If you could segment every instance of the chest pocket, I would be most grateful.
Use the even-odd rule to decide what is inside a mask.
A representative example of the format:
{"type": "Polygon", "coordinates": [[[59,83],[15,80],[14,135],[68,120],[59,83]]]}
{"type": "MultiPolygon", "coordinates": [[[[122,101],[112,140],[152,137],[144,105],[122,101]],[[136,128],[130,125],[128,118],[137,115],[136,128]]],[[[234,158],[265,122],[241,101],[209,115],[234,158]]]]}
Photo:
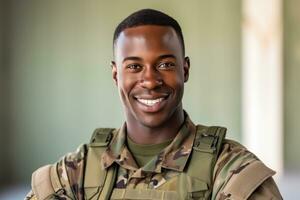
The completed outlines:
{"type": "Polygon", "coordinates": [[[196,180],[195,179],[193,184],[192,182],[192,186],[187,192],[186,199],[191,200],[205,200],[206,198],[206,194],[208,190],[208,187],[206,183],[201,181],[196,180]]]}
{"type": "Polygon", "coordinates": [[[113,191],[110,199],[113,200],[158,200],[176,200],[178,199],[178,195],[176,191],[165,191],[161,190],[143,189],[114,189],[113,191]]]}
{"type": "Polygon", "coordinates": [[[116,189],[118,188],[113,189],[112,194],[110,199],[113,200],[203,200],[207,199],[207,195],[206,194],[208,190],[208,187],[206,183],[200,180],[199,180],[192,178],[187,180],[189,181],[184,183],[188,184],[184,186],[179,186],[178,191],[170,191],[146,189],[116,189]]]}
{"type": "Polygon", "coordinates": [[[208,184],[204,181],[201,180],[197,178],[191,177],[184,173],[180,175],[179,185],[178,185],[179,199],[190,200],[203,200],[208,199],[210,191],[209,192],[208,184]]]}

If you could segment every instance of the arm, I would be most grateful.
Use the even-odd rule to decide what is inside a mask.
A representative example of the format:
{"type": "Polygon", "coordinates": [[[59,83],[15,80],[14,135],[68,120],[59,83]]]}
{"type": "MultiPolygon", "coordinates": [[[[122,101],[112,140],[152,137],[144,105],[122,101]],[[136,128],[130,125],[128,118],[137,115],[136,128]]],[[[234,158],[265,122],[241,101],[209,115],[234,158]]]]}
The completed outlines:
{"type": "Polygon", "coordinates": [[[47,200],[56,199],[59,197],[66,199],[81,199],[82,196],[83,174],[85,159],[85,145],[81,145],[76,152],[70,153],[65,156],[58,162],[52,165],[47,165],[42,167],[38,169],[32,174],[32,178],[31,185],[32,189],[25,198],[27,200],[47,200]]]}
{"type": "Polygon", "coordinates": [[[224,199],[231,198],[239,200],[254,199],[282,199],[279,191],[272,177],[276,173],[264,165],[255,155],[250,152],[243,146],[235,142],[226,140],[224,144],[222,151],[217,161],[214,171],[214,183],[213,190],[212,199],[224,199]]]}

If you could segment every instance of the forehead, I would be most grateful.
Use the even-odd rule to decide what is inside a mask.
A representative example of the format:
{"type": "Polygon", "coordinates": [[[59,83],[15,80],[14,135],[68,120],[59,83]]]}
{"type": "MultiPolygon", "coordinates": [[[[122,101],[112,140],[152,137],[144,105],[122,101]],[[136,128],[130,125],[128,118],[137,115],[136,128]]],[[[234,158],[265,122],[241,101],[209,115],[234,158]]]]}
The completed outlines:
{"type": "Polygon", "coordinates": [[[181,44],[177,34],[173,28],[168,26],[148,25],[143,25],[135,27],[128,28],[121,32],[118,38],[115,42],[114,49],[115,47],[115,54],[124,54],[142,51],[149,51],[147,52],[156,51],[156,52],[165,51],[182,52],[181,44]]]}

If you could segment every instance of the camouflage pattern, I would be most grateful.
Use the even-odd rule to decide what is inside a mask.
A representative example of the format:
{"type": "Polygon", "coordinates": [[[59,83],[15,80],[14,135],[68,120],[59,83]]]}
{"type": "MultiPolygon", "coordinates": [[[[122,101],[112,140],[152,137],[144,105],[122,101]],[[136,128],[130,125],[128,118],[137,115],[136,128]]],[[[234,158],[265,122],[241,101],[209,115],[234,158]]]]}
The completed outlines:
{"type": "MultiPolygon", "coordinates": [[[[231,183],[234,176],[238,176],[242,171],[247,170],[248,167],[255,162],[261,162],[254,154],[248,151],[245,147],[238,143],[234,141],[230,140],[225,140],[222,148],[221,153],[218,158],[217,162],[214,168],[213,181],[214,182],[213,187],[212,199],[224,200],[231,199],[231,194],[223,191],[225,187],[231,183]]],[[[271,175],[270,176],[256,188],[248,199],[282,199],[281,195],[271,175]]],[[[241,184],[247,183],[247,180],[245,180],[241,184]]],[[[252,178],[250,177],[248,181],[252,178]]]]}
{"type": "MultiPolygon", "coordinates": [[[[125,123],[114,136],[111,142],[102,156],[102,167],[106,169],[114,163],[118,164],[118,172],[113,193],[123,189],[152,189],[169,192],[175,192],[178,188],[178,175],[183,172],[188,164],[188,160],[193,148],[193,143],[196,133],[196,127],[187,116],[184,124],[170,145],[169,145],[147,164],[140,169],[135,161],[133,156],[126,146],[126,127],[125,123]]],[[[248,168],[253,163],[258,161],[258,158],[244,147],[238,143],[230,140],[225,140],[213,171],[213,186],[211,199],[226,200],[232,199],[230,193],[224,192],[224,188],[229,187],[234,177],[248,168]]],[[[69,154],[59,161],[56,165],[59,178],[65,190],[61,195],[56,195],[48,199],[84,199],[82,184],[87,145],[82,145],[77,152],[69,154]]],[[[271,176],[254,188],[252,194],[248,199],[282,199],[282,198],[274,181],[271,176]]],[[[31,200],[36,199],[34,194],[30,193],[27,198],[31,200]]]]}
{"type": "Polygon", "coordinates": [[[156,188],[160,189],[161,186],[167,187],[166,182],[173,177],[184,170],[186,164],[191,152],[193,146],[193,142],[195,137],[196,129],[194,125],[188,117],[187,117],[184,124],[170,145],[169,145],[148,163],[144,167],[139,168],[133,156],[128,149],[126,145],[126,126],[124,125],[113,139],[111,143],[102,157],[102,163],[104,168],[110,167],[113,162],[117,163],[120,167],[117,180],[115,187],[118,188],[128,188],[151,189],[156,188]]]}
{"type": "MultiPolygon", "coordinates": [[[[59,199],[60,200],[83,199],[83,178],[85,162],[86,150],[86,145],[81,145],[75,152],[67,154],[56,163],[51,166],[54,170],[52,171],[56,174],[50,174],[51,178],[51,181],[57,184],[53,184],[53,188],[56,192],[46,198],[48,200],[55,200],[59,199]],[[59,189],[63,188],[63,190],[59,189]]],[[[34,200],[39,199],[34,195],[33,191],[30,191],[25,198],[27,200],[34,200]]]]}
{"type": "Polygon", "coordinates": [[[241,145],[236,142],[230,140],[226,140],[220,155],[215,166],[214,171],[213,182],[214,180],[214,187],[213,191],[212,198],[215,198],[218,194],[219,193],[220,198],[218,199],[225,199],[230,195],[222,193],[222,188],[224,188],[227,182],[230,181],[230,177],[234,174],[237,174],[253,161],[257,160],[257,157],[241,145]]]}
{"type": "Polygon", "coordinates": [[[84,168],[86,151],[86,147],[87,146],[83,145],[79,147],[75,153],[70,153],[68,154],[62,159],[57,163],[57,172],[60,182],[62,186],[65,190],[64,195],[72,199],[74,198],[77,199],[83,199],[83,179],[82,179],[84,172],[84,168]]]}

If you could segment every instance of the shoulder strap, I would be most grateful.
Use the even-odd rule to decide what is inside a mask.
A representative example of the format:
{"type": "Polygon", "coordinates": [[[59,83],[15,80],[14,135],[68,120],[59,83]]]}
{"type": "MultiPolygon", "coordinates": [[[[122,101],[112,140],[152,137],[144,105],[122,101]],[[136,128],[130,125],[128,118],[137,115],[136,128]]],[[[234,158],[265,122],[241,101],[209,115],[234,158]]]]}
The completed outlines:
{"type": "Polygon", "coordinates": [[[191,196],[204,195],[207,199],[210,195],[212,190],[212,179],[214,166],[216,162],[219,152],[221,148],[223,139],[225,138],[226,132],[226,128],[222,127],[214,126],[209,127],[197,125],[197,133],[194,142],[193,148],[189,165],[187,169],[187,174],[190,179],[191,177],[190,185],[188,185],[188,189],[187,193],[191,196]]]}
{"type": "Polygon", "coordinates": [[[197,128],[197,132],[195,140],[193,147],[194,150],[202,152],[210,153],[216,155],[219,153],[222,142],[225,137],[227,129],[223,127],[215,126],[207,127],[198,125],[197,128]]]}
{"type": "Polygon", "coordinates": [[[95,130],[91,139],[88,151],[85,171],[84,182],[84,188],[85,198],[90,200],[103,199],[107,199],[110,197],[103,197],[104,193],[102,190],[106,190],[105,195],[107,194],[110,195],[116,174],[115,167],[112,167],[108,170],[102,169],[101,164],[101,154],[105,151],[111,140],[115,132],[115,129],[107,128],[100,128],[95,130]]]}
{"type": "Polygon", "coordinates": [[[94,131],[90,141],[90,145],[93,146],[98,146],[107,147],[111,140],[113,136],[115,129],[111,128],[99,128],[94,131]]]}

